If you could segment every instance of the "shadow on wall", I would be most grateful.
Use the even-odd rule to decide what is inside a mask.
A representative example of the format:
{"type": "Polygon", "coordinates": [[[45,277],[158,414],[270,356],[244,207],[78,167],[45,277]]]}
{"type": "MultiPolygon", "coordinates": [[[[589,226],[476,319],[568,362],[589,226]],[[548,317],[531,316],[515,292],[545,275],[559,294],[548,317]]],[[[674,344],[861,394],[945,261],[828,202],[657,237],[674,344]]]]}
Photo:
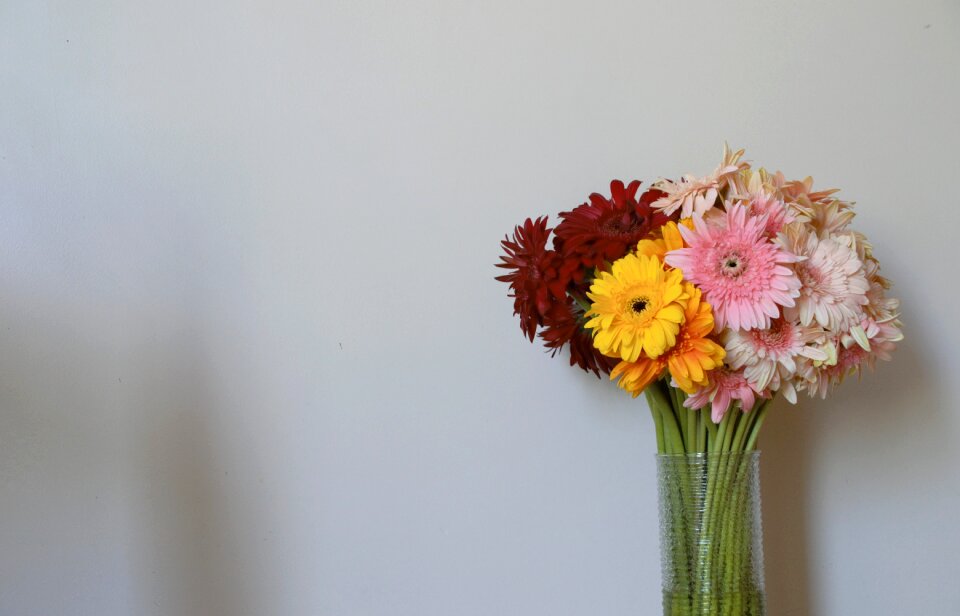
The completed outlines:
{"type": "Polygon", "coordinates": [[[270,613],[256,603],[256,563],[245,562],[241,555],[245,545],[256,532],[238,528],[236,510],[230,508],[228,452],[221,450],[221,436],[216,427],[217,401],[210,387],[202,349],[197,348],[198,331],[170,332],[166,340],[142,340],[124,361],[141,380],[133,389],[138,397],[125,402],[138,418],[131,432],[131,442],[138,444],[134,454],[136,506],[134,514],[139,530],[136,553],[138,594],[156,614],[175,614],[227,616],[270,613]]]}
{"type": "MultiPolygon", "coordinates": [[[[232,510],[226,484],[225,443],[216,428],[217,405],[207,379],[209,368],[188,310],[174,316],[151,314],[148,307],[97,305],[93,298],[38,297],[37,288],[25,288],[20,296],[8,288],[0,309],[0,345],[0,520],[0,614],[58,613],[223,616],[271,613],[267,606],[258,605],[257,582],[264,564],[242,559],[257,529],[242,528],[232,510]]],[[[223,422],[229,421],[228,409],[220,415],[223,422]]]]}
{"type": "Polygon", "coordinates": [[[908,469],[917,468],[931,469],[944,468],[938,457],[949,450],[944,438],[944,401],[940,399],[933,367],[925,364],[925,356],[918,351],[927,346],[916,333],[908,330],[906,339],[899,345],[892,362],[878,362],[876,373],[866,373],[861,383],[854,378],[845,382],[824,400],[801,397],[796,406],[778,400],[775,414],[768,419],[760,443],[763,451],[762,484],[765,566],[769,613],[789,616],[825,613],[812,578],[811,563],[818,560],[813,553],[810,521],[814,488],[826,479],[818,471],[816,457],[828,451],[835,464],[838,459],[849,466],[847,473],[856,473],[867,484],[876,477],[875,468],[901,469],[901,473],[885,472],[882,479],[889,493],[908,492],[915,477],[908,469]],[[916,408],[924,410],[923,422],[915,421],[916,408]],[[905,441],[924,443],[924,447],[911,447],[905,441]]]}

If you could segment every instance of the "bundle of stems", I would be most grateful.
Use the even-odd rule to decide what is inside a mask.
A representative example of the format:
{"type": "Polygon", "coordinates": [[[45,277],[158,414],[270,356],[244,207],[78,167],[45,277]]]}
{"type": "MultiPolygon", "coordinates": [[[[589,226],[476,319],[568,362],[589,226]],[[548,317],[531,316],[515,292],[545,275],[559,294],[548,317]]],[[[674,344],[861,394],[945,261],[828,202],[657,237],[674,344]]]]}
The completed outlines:
{"type": "Polygon", "coordinates": [[[661,477],[661,512],[664,534],[662,538],[664,555],[664,615],[669,616],[755,616],[765,613],[762,583],[762,561],[758,563],[754,551],[757,529],[752,529],[750,509],[756,496],[750,494],[751,456],[742,454],[755,451],[758,436],[771,401],[763,398],[745,413],[738,407],[731,407],[719,424],[714,424],[707,410],[692,410],[684,407],[685,394],[662,379],[647,387],[645,392],[656,427],[658,452],[663,455],[660,465],[672,465],[661,477]]]}
{"type": "Polygon", "coordinates": [[[682,406],[687,397],[684,392],[671,386],[664,378],[650,384],[644,391],[656,426],[658,454],[694,454],[740,452],[755,450],[757,439],[772,399],[760,399],[754,407],[746,412],[733,405],[718,424],[714,424],[707,409],[689,409],[682,406]]]}

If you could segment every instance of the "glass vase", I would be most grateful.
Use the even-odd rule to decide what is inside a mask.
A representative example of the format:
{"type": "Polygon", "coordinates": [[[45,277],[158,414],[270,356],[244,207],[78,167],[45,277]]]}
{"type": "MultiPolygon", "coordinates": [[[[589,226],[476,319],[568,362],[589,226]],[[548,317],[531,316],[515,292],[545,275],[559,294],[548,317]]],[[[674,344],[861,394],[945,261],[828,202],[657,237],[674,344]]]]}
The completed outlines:
{"type": "Polygon", "coordinates": [[[663,602],[663,615],[668,616],[756,616],[765,614],[759,472],[759,451],[725,453],[663,454],[657,455],[663,602]]]}

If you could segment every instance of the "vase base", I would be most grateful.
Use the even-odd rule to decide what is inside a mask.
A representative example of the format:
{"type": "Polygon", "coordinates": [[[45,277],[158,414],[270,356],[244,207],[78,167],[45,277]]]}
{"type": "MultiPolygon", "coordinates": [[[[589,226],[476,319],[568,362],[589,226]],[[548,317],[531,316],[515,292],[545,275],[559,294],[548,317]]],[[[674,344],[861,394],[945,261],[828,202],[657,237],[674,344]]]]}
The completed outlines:
{"type": "Polygon", "coordinates": [[[663,616],[764,616],[766,612],[765,607],[765,597],[763,592],[748,591],[729,593],[679,594],[663,591],[663,616]]]}

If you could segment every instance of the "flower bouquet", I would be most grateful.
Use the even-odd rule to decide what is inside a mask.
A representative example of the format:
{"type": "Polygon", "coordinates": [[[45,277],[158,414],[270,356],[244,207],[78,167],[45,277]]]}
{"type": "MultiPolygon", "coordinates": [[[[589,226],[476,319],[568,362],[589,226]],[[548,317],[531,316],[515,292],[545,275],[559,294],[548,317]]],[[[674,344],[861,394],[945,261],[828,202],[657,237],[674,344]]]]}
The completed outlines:
{"type": "Polygon", "coordinates": [[[641,182],[611,182],[609,197],[594,193],[581,206],[559,214],[560,224],[550,229],[547,217],[528,219],[503,241],[500,267],[509,271],[496,279],[508,283],[523,334],[532,341],[538,335],[552,355],[567,347],[571,364],[598,375],[604,373],[635,397],[644,392],[656,427],[665,614],[763,614],[764,604],[756,443],[771,402],[778,394],[793,404],[801,393],[824,398],[832,386],[880,359],[889,360],[895,343],[902,339],[897,300],[886,296],[889,286],[866,238],[849,227],[854,215],[852,204],[834,197],[835,190],[814,191],[811,178],[791,181],[742,161],[743,152],[724,148],[723,160],[711,175],[659,181],[640,193],[641,182]]]}

